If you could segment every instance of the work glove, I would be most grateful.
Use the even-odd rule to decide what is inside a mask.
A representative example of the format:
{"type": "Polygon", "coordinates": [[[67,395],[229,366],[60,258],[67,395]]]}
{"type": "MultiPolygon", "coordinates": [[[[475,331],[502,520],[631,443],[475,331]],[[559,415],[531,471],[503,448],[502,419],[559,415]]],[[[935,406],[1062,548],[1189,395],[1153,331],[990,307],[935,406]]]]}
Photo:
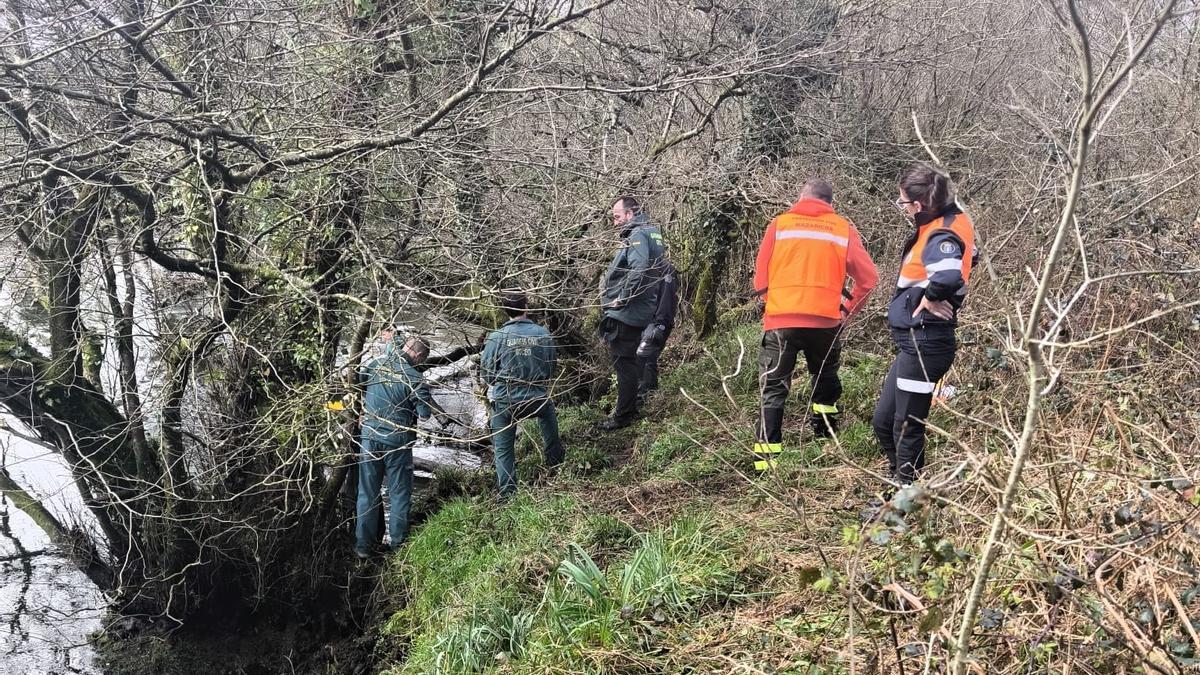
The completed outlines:
{"type": "Polygon", "coordinates": [[[652,324],[643,331],[641,340],[637,349],[637,355],[642,357],[646,356],[655,348],[661,346],[662,342],[661,336],[665,334],[665,327],[660,324],[652,324]]]}

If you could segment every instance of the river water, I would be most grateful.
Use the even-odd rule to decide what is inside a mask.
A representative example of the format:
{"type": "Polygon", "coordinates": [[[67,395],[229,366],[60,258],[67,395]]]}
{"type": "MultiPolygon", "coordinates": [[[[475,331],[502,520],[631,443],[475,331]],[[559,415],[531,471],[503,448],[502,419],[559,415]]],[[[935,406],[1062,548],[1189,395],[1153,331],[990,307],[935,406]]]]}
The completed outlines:
{"type": "MultiPolygon", "coordinates": [[[[52,546],[37,524],[7,500],[0,497],[0,675],[99,674],[94,653],[86,639],[100,628],[105,609],[105,599],[95,586],[52,546]]],[[[476,376],[472,364],[466,360],[430,369],[425,376],[436,384],[432,393],[447,412],[463,423],[442,431],[429,426],[414,450],[415,456],[431,463],[474,469],[481,466],[481,457],[469,451],[465,439],[479,438],[486,427],[486,411],[475,397],[476,376]],[[445,442],[448,436],[458,437],[462,442],[445,442]]],[[[0,450],[5,468],[21,486],[43,500],[60,521],[91,531],[94,527],[65,464],[57,454],[33,440],[12,417],[0,416],[0,450]]],[[[15,276],[11,268],[0,279],[0,320],[44,350],[47,339],[23,291],[33,286],[13,283],[15,276]]],[[[155,283],[155,273],[147,268],[137,273],[139,287],[135,335],[148,336],[158,335],[152,304],[162,311],[164,297],[155,283]]],[[[473,327],[433,327],[419,314],[409,313],[407,322],[431,337],[434,354],[477,339],[480,329],[473,327]]],[[[148,413],[154,414],[157,374],[146,367],[147,359],[139,359],[139,383],[148,413]]],[[[104,363],[102,378],[110,395],[117,389],[115,358],[104,363]]],[[[141,355],[153,349],[148,337],[136,340],[141,355]]],[[[148,432],[155,432],[154,419],[147,419],[148,432]]],[[[418,478],[430,478],[429,474],[418,471],[418,478]]],[[[89,305],[99,308],[96,298],[89,305]]]]}
{"type": "MultiPolygon", "coordinates": [[[[98,673],[87,636],[100,628],[105,600],[95,586],[73,564],[53,550],[47,537],[31,519],[5,499],[0,500],[0,674],[98,673]]],[[[13,478],[30,492],[47,497],[52,511],[62,520],[78,522],[86,527],[88,522],[68,471],[59,458],[42,447],[4,433],[0,438],[0,446],[5,454],[5,464],[13,478]]]]}

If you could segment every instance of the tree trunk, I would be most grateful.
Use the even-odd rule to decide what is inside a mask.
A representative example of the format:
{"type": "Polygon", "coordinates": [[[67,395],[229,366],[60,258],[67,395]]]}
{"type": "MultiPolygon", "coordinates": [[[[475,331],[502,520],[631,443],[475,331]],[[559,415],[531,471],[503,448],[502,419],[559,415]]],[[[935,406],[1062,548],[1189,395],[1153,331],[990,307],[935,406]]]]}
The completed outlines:
{"type": "MultiPolygon", "coordinates": [[[[125,416],[129,423],[131,441],[135,447],[138,477],[153,482],[157,476],[157,465],[149,448],[144,428],[142,407],[138,386],[133,336],[136,290],[132,256],[127,242],[119,242],[122,273],[125,288],[124,300],[119,295],[114,259],[109,251],[107,243],[98,237],[97,246],[101,260],[110,310],[113,316],[113,341],[117,349],[120,393],[125,416]]],[[[120,231],[120,223],[114,211],[114,229],[120,231]]]]}

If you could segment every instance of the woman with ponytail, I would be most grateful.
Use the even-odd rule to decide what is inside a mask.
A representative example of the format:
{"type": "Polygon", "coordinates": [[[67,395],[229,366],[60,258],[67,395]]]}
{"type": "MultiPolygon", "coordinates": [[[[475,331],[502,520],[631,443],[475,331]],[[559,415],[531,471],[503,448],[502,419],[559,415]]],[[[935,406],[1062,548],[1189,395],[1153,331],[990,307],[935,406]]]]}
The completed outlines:
{"type": "Polygon", "coordinates": [[[873,428],[888,462],[894,484],[905,485],[914,482],[924,465],[925,425],[937,383],[949,369],[955,357],[957,316],[967,292],[974,250],[974,228],[969,218],[957,207],[948,176],[929,164],[920,163],[909,168],[900,178],[897,205],[915,225],[902,250],[902,263],[895,291],[888,308],[888,319],[898,354],[887,375],[873,419],[873,428]]]}

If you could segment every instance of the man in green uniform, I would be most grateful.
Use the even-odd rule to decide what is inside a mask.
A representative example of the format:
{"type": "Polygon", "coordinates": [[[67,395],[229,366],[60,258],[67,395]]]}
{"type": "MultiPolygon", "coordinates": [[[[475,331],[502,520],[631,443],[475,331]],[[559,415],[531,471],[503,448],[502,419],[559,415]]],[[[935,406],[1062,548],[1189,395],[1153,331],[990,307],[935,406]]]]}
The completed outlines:
{"type": "Polygon", "coordinates": [[[634,198],[626,196],[619,199],[612,206],[613,223],[620,229],[623,245],[616,253],[605,275],[602,297],[603,320],[600,325],[600,332],[609,349],[617,380],[617,400],[611,416],[600,425],[603,430],[614,430],[630,425],[638,415],[637,395],[641,370],[637,350],[644,330],[654,319],[658,303],[659,283],[665,268],[663,237],[659,229],[651,224],[634,198]]]}
{"type": "Polygon", "coordinates": [[[364,389],[361,449],[358,466],[358,485],[356,535],[356,554],[363,560],[373,554],[380,539],[381,488],[385,478],[388,492],[388,532],[393,550],[407,537],[413,474],[413,446],[416,440],[416,421],[442,412],[433,399],[417,366],[425,361],[429,353],[429,344],[419,337],[413,337],[401,343],[392,327],[382,332],[386,343],[385,353],[365,364],[359,371],[360,383],[364,389]]]}
{"type": "Polygon", "coordinates": [[[555,359],[555,343],[548,330],[527,318],[527,298],[522,292],[506,293],[502,300],[502,310],[511,319],[487,337],[481,364],[482,377],[489,386],[488,397],[491,404],[490,426],[492,434],[498,489],[503,497],[510,497],[516,490],[515,459],[514,446],[516,427],[521,421],[531,417],[538,418],[544,444],[544,459],[547,466],[559,465],[564,459],[564,449],[560,439],[555,406],[549,394],[555,359]]]}

